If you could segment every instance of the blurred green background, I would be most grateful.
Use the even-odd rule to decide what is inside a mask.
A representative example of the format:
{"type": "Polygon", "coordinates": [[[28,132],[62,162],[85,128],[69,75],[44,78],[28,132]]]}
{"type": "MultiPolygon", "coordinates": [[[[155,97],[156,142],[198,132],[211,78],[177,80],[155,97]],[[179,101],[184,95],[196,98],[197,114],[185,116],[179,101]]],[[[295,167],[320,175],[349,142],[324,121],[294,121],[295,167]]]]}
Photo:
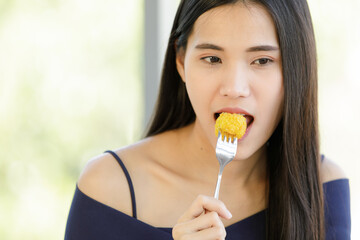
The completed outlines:
{"type": "Polygon", "coordinates": [[[141,137],[143,112],[142,97],[143,12],[143,1],[108,0],[102,1],[84,0],[11,0],[0,2],[0,203],[0,239],[62,239],[66,220],[75,184],[81,170],[90,158],[108,149],[113,149],[130,143],[141,137]]]}
{"type": "MultiPolygon", "coordinates": [[[[77,178],[88,160],[108,149],[114,149],[132,143],[141,137],[144,129],[144,86],[143,82],[144,52],[144,0],[106,0],[102,1],[88,0],[0,0],[0,239],[63,239],[66,221],[77,178]]],[[[360,192],[356,189],[360,184],[359,170],[360,100],[360,74],[357,60],[360,53],[360,23],[356,15],[360,12],[360,1],[356,0],[310,0],[318,45],[319,63],[321,144],[322,152],[341,165],[351,180],[353,226],[360,225],[360,192]]],[[[353,239],[360,239],[360,232],[353,227],[353,239]]],[[[160,24],[171,25],[172,19],[160,24]]]]}

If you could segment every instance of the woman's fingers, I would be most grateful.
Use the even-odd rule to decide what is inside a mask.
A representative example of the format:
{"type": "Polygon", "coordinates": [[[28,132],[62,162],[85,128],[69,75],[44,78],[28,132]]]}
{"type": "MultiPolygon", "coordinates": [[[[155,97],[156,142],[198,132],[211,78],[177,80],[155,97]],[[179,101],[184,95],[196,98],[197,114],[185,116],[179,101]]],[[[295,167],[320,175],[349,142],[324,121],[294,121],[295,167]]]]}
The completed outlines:
{"type": "Polygon", "coordinates": [[[230,219],[232,217],[231,214],[223,202],[211,197],[200,195],[196,199],[191,205],[187,211],[181,216],[177,223],[174,227],[172,232],[174,240],[179,240],[190,239],[194,240],[199,239],[203,240],[207,239],[216,240],[220,240],[225,239],[226,233],[225,228],[220,218],[230,219]]]}
{"type": "Polygon", "coordinates": [[[187,211],[183,214],[179,220],[179,222],[185,222],[195,218],[199,216],[205,212],[203,211],[210,212],[215,212],[221,217],[226,219],[230,219],[232,216],[229,210],[228,210],[223,202],[214,198],[202,195],[199,195],[187,211]]]}
{"type": "Polygon", "coordinates": [[[217,213],[215,212],[209,212],[207,213],[202,215],[192,220],[191,220],[184,222],[178,223],[177,226],[178,230],[183,233],[186,234],[193,232],[201,231],[202,230],[213,227],[222,227],[223,225],[217,213]]]}
{"type": "Polygon", "coordinates": [[[209,228],[202,231],[197,232],[186,236],[188,236],[188,237],[184,239],[199,240],[224,240],[226,236],[226,232],[224,228],[218,227],[212,227],[214,228],[209,228]]]}
{"type": "Polygon", "coordinates": [[[218,227],[215,227],[211,228],[205,229],[201,231],[195,232],[188,234],[184,234],[178,237],[173,233],[173,236],[174,240],[224,240],[226,236],[226,232],[224,228],[218,227]]]}
{"type": "Polygon", "coordinates": [[[224,239],[226,235],[226,232],[223,224],[220,218],[216,212],[209,212],[196,218],[186,222],[178,223],[173,229],[173,237],[175,240],[180,239],[224,239]]]}

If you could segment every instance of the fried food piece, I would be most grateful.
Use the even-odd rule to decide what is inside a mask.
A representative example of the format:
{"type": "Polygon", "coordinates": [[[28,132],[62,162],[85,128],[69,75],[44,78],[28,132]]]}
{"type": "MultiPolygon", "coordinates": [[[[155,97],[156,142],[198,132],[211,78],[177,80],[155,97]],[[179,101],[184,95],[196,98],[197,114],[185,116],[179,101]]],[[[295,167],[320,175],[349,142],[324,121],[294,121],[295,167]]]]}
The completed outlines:
{"type": "Polygon", "coordinates": [[[245,117],[239,114],[234,114],[228,113],[224,112],[226,113],[221,113],[219,117],[217,118],[215,126],[215,133],[217,137],[220,131],[221,135],[222,134],[223,138],[226,137],[226,139],[232,138],[230,139],[232,140],[235,138],[240,139],[242,138],[246,131],[247,126],[246,119],[245,117]]]}

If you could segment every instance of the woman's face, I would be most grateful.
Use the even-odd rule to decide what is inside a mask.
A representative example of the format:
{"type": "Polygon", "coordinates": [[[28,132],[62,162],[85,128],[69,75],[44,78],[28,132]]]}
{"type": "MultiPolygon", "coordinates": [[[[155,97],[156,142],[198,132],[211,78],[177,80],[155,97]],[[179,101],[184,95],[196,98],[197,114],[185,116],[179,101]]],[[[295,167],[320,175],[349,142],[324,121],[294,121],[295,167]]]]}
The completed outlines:
{"type": "Polygon", "coordinates": [[[283,84],[281,64],[281,55],[275,27],[271,17],[265,9],[258,5],[245,5],[239,3],[232,5],[226,5],[209,10],[200,16],[196,21],[190,34],[185,52],[181,50],[177,56],[177,65],[178,71],[186,85],[189,97],[196,114],[195,130],[201,138],[209,141],[215,148],[217,139],[214,133],[214,126],[218,113],[225,112],[246,114],[248,126],[247,132],[238,143],[238,151],[235,159],[245,159],[250,157],[256,152],[263,148],[278,124],[282,116],[283,92],[283,84]]]}

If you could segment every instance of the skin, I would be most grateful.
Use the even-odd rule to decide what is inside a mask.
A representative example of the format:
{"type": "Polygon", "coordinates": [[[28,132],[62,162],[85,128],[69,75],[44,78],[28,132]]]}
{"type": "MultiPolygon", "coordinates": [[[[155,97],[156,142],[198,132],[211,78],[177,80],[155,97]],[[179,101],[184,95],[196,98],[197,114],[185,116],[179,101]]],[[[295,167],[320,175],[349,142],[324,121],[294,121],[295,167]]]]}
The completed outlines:
{"type": "MultiPolygon", "coordinates": [[[[190,35],[186,49],[179,52],[177,59],[177,69],[188,90],[189,97],[197,117],[194,126],[193,131],[200,141],[209,143],[212,148],[216,148],[216,138],[212,132],[215,122],[214,113],[221,111],[245,111],[254,118],[248,134],[239,142],[238,150],[232,165],[235,171],[226,174],[232,174],[232,179],[238,182],[245,193],[249,186],[260,191],[263,196],[258,199],[259,205],[265,208],[266,202],[262,201],[265,197],[266,178],[265,180],[266,143],[281,119],[283,99],[283,85],[281,65],[281,56],[275,27],[269,14],[261,7],[254,5],[245,6],[240,4],[217,7],[207,12],[198,18],[190,35]]],[[[185,235],[191,235],[191,239],[202,232],[200,227],[195,224],[197,220],[197,212],[189,210],[180,219],[174,229],[173,235],[176,240],[185,235]],[[194,222],[193,229],[184,227],[190,225],[189,222],[194,222]]]]}
{"type": "Polygon", "coordinates": [[[178,71],[186,85],[191,102],[196,114],[195,129],[197,135],[210,143],[214,149],[217,143],[213,133],[215,121],[213,114],[224,109],[242,109],[254,117],[250,132],[239,144],[238,150],[235,160],[243,160],[262,155],[265,150],[265,144],[278,124],[282,114],[281,112],[284,94],[281,65],[281,56],[277,39],[275,27],[269,14],[262,7],[251,5],[246,7],[240,4],[218,7],[205,13],[195,22],[194,29],[188,40],[186,51],[178,54],[177,63],[178,71]],[[258,51],[262,46],[269,46],[270,50],[258,51]],[[222,50],[213,49],[208,45],[215,46],[222,50]]]}
{"type": "MultiPolygon", "coordinates": [[[[283,91],[281,68],[281,58],[274,25],[268,13],[260,6],[235,4],[218,7],[205,13],[198,18],[189,37],[187,47],[178,53],[176,62],[179,73],[185,83],[197,117],[194,123],[186,127],[162,133],[116,151],[125,164],[133,181],[135,192],[139,220],[156,227],[173,227],[173,239],[224,239],[226,234],[225,227],[244,219],[266,208],[267,204],[265,190],[268,182],[265,177],[266,161],[266,143],[276,127],[282,115],[283,91]],[[214,153],[216,144],[214,113],[225,108],[242,108],[254,117],[254,121],[248,134],[239,144],[237,156],[224,170],[219,201],[212,197],[216,182],[219,165],[214,153]],[[272,46],[275,50],[250,51],[254,46],[272,46]],[[223,50],[215,50],[213,46],[219,47],[223,50]]],[[[127,181],[117,162],[108,154],[102,154],[89,162],[82,173],[78,182],[79,189],[88,196],[126,214],[131,215],[131,201],[127,181]]],[[[323,182],[345,177],[340,168],[326,159],[320,168],[323,182]]]]}

